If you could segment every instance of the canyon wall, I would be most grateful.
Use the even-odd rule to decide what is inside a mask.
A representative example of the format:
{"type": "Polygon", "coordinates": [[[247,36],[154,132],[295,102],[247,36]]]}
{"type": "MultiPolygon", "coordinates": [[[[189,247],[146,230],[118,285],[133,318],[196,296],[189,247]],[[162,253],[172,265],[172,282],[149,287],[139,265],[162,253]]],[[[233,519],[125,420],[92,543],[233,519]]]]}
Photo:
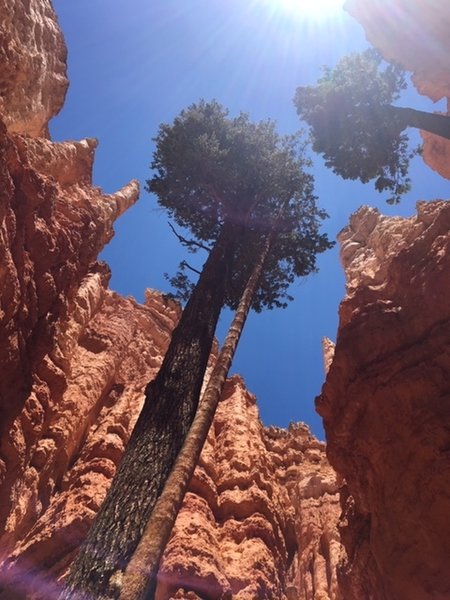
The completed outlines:
{"type": "Polygon", "coordinates": [[[0,113],[9,130],[32,135],[48,137],[48,123],[51,117],[58,113],[62,106],[68,85],[66,73],[66,47],[50,0],[0,0],[0,7],[0,113]]]}
{"type": "MultiPolygon", "coordinates": [[[[388,60],[395,61],[412,73],[412,80],[419,93],[427,96],[434,101],[446,99],[447,105],[447,114],[450,114],[450,35],[450,4],[441,0],[377,0],[369,2],[365,0],[346,0],[345,7],[363,26],[368,40],[388,60]]],[[[442,176],[450,179],[450,141],[427,132],[421,132],[424,141],[423,156],[425,162],[442,176]]]]}
{"type": "Polygon", "coordinates": [[[410,218],[387,218],[374,209],[364,207],[352,216],[349,226],[340,233],[341,255],[347,278],[347,295],[340,308],[340,324],[334,353],[322,395],[317,402],[318,412],[323,416],[327,439],[327,453],[331,463],[346,481],[342,494],[341,535],[348,557],[339,569],[340,587],[345,599],[393,600],[398,598],[443,600],[450,597],[450,572],[447,565],[450,552],[450,463],[449,459],[450,439],[450,304],[448,300],[450,285],[450,201],[418,203],[417,215],[410,218]]]}
{"type": "MultiPolygon", "coordinates": [[[[115,219],[138,199],[138,184],[132,181],[116,194],[106,195],[91,182],[96,139],[57,143],[48,140],[48,120],[61,109],[67,85],[64,41],[49,0],[0,0],[0,19],[3,37],[0,43],[1,100],[0,105],[1,190],[0,237],[0,374],[1,417],[0,460],[0,599],[57,598],[59,580],[67,570],[104,497],[140,409],[146,384],[155,376],[181,311],[177,304],[158,292],[148,291],[143,305],[129,298],[123,298],[108,289],[109,273],[107,266],[97,261],[98,253],[111,238],[115,219]]],[[[162,565],[157,598],[268,598],[312,600],[339,600],[336,573],[341,551],[336,525],[340,509],[337,477],[326,460],[324,446],[315,440],[304,425],[294,425],[287,431],[261,426],[254,398],[237,376],[229,382],[162,565]]]]}
{"type": "Polygon", "coordinates": [[[305,424],[292,424],[288,430],[263,427],[259,419],[255,399],[246,389],[241,379],[235,375],[227,384],[212,427],[161,565],[157,600],[191,597],[253,600],[260,598],[287,600],[324,600],[341,598],[337,585],[336,568],[341,558],[341,546],[336,525],[340,511],[339,498],[339,482],[326,460],[324,444],[313,438],[305,424]],[[186,589],[195,591],[198,595],[185,596],[186,589]]]}
{"type": "MultiPolygon", "coordinates": [[[[443,600],[450,596],[449,554],[450,468],[450,386],[448,379],[450,364],[450,306],[447,298],[450,287],[450,260],[449,256],[450,204],[442,201],[417,204],[417,215],[408,219],[387,218],[370,208],[360,209],[340,235],[341,255],[347,278],[347,294],[340,308],[340,324],[335,348],[326,347],[329,372],[317,407],[324,420],[329,460],[346,482],[341,491],[342,513],[339,532],[347,554],[338,570],[340,590],[346,600],[365,598],[372,600],[443,600]]],[[[436,1],[425,3],[414,0],[381,0],[369,3],[359,0],[347,0],[346,7],[364,26],[368,39],[388,59],[397,61],[412,73],[417,90],[435,100],[450,96],[449,39],[450,5],[436,1]]],[[[450,142],[424,132],[424,160],[444,177],[450,177],[450,142]]]]}

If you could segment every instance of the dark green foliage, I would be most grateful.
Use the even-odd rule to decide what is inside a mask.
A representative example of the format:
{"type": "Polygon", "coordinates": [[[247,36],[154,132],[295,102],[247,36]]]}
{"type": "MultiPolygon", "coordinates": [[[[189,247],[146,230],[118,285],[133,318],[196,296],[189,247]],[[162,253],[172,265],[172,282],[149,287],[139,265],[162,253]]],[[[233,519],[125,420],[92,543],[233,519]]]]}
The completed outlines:
{"type": "MultiPolygon", "coordinates": [[[[251,124],[246,114],[230,120],[225,110],[216,103],[201,102],[183,111],[173,124],[160,126],[153,165],[157,173],[148,183],[148,189],[157,193],[160,205],[166,208],[178,226],[190,229],[195,239],[189,240],[174,230],[180,241],[192,251],[207,250],[208,256],[171,339],[158,374],[146,387],[144,404],[111,487],[66,581],[60,600],[80,598],[119,598],[121,575],[132,557],[194,419],[219,317],[224,305],[236,306],[255,266],[266,267],[253,306],[257,311],[265,307],[283,306],[289,297],[286,290],[295,276],[315,271],[315,255],[331,246],[326,236],[319,233],[319,226],[325,214],[316,208],[312,177],[306,173],[302,146],[296,138],[278,136],[272,122],[251,124]],[[270,234],[275,224],[278,229],[275,235],[270,234]],[[268,263],[263,261],[270,248],[268,263]]],[[[186,275],[182,272],[177,284],[186,289],[186,275]]],[[[153,599],[154,590],[144,596],[153,599]]]]}
{"type": "MultiPolygon", "coordinates": [[[[278,231],[252,307],[259,312],[263,308],[284,307],[290,298],[287,289],[296,276],[302,276],[316,270],[315,256],[332,246],[327,237],[319,232],[320,223],[327,215],[316,207],[312,175],[304,171],[309,165],[300,136],[279,136],[272,121],[252,123],[246,113],[230,119],[227,111],[217,103],[200,101],[181,112],[172,125],[162,125],[155,140],[157,146],[152,166],[156,174],[147,183],[147,189],[157,195],[159,204],[164,207],[179,226],[190,229],[196,241],[204,244],[213,245],[224,223],[230,223],[235,227],[234,248],[229,280],[227,284],[226,304],[235,309],[249,275],[253,262],[282,205],[286,207],[283,216],[277,224],[278,231]]],[[[180,270],[170,282],[180,290],[180,296],[186,300],[190,291],[187,264],[184,260],[180,270]]],[[[188,249],[194,253],[199,248],[191,244],[188,249]]]]}
{"type": "Polygon", "coordinates": [[[387,64],[382,69],[382,59],[374,50],[368,50],[360,54],[353,54],[342,58],[334,69],[325,68],[322,76],[314,86],[298,87],[294,100],[298,114],[311,128],[313,144],[313,149],[324,157],[326,166],[346,179],[359,179],[364,183],[374,179],[376,189],[380,192],[387,190],[391,193],[388,203],[397,203],[402,195],[410,189],[410,181],[408,177],[409,160],[420,150],[409,150],[408,145],[408,136],[401,131],[407,126],[399,110],[389,105],[399,98],[400,93],[406,86],[404,73],[397,65],[387,64]]]}

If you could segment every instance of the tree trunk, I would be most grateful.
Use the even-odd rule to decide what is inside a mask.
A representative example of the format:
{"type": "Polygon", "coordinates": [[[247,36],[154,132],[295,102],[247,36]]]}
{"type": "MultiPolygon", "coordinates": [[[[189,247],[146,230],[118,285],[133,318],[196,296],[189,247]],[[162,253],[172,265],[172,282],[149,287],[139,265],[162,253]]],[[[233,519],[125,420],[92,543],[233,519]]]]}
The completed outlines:
{"type": "Polygon", "coordinates": [[[113,599],[118,597],[123,572],[140,539],[153,508],[181,448],[195,414],[218,318],[224,303],[230,256],[233,246],[233,226],[225,224],[205,264],[197,284],[177,326],[157,377],[147,386],[145,402],[111,487],[79,554],[73,564],[60,599],[90,598],[97,600],[113,599]]]}
{"type": "Polygon", "coordinates": [[[229,329],[224,343],[203,395],[189,433],[143,534],[140,542],[129,563],[124,575],[120,600],[155,600],[156,580],[159,563],[169,538],[210,428],[244,326],[246,321],[264,264],[272,243],[277,219],[258,256],[241,298],[232,323],[229,329]]]}
{"type": "Polygon", "coordinates": [[[427,131],[450,140],[450,116],[427,112],[403,107],[389,106],[388,109],[400,122],[405,127],[412,127],[427,131]]]}

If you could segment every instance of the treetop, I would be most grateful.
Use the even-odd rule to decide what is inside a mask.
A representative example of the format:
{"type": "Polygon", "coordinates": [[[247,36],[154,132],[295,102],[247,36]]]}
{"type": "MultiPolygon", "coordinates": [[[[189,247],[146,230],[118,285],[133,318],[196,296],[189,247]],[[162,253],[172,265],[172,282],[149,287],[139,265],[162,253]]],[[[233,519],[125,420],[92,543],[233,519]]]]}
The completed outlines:
{"type": "Polygon", "coordinates": [[[324,157],[326,166],[345,179],[359,179],[364,183],[374,179],[376,189],[380,192],[387,190],[391,193],[388,203],[397,203],[402,195],[410,189],[410,181],[407,176],[410,159],[419,151],[408,149],[408,136],[401,131],[406,127],[395,111],[391,110],[392,103],[399,99],[401,91],[406,88],[405,73],[398,65],[386,63],[375,50],[370,49],[361,53],[348,55],[340,60],[334,69],[325,66],[322,76],[315,85],[302,86],[297,89],[294,100],[299,115],[310,127],[313,149],[324,157]]]}
{"type": "MultiPolygon", "coordinates": [[[[283,136],[277,133],[275,123],[270,120],[253,123],[245,112],[233,117],[216,101],[208,102],[201,100],[181,112],[172,123],[161,125],[155,139],[156,147],[152,164],[154,175],[147,182],[147,190],[156,193],[159,205],[165,208],[178,226],[188,229],[200,245],[214,243],[224,224],[232,224],[234,231],[234,253],[232,273],[228,288],[227,305],[235,307],[251,267],[251,257],[262,244],[276,220],[277,231],[253,308],[260,311],[263,307],[284,306],[289,298],[286,290],[295,277],[316,271],[315,256],[332,245],[325,234],[319,232],[321,222],[327,214],[317,207],[312,174],[307,171],[310,161],[305,152],[305,142],[301,134],[283,136]],[[279,215],[282,205],[284,209],[283,216],[279,215]]],[[[186,295],[189,287],[184,264],[172,282],[186,295]]]]}

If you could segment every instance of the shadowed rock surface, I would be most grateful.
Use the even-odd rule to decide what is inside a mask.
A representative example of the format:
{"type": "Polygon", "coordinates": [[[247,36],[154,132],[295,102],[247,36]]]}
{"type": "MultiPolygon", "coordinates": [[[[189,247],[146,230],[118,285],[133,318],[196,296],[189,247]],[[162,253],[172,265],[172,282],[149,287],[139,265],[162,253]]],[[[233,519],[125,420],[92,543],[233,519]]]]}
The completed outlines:
{"type": "Polygon", "coordinates": [[[450,573],[446,565],[450,554],[450,466],[449,459],[450,437],[450,304],[448,300],[450,285],[450,202],[445,202],[418,203],[418,215],[410,218],[388,218],[365,206],[352,216],[349,226],[340,233],[341,255],[347,278],[347,294],[340,308],[340,324],[333,360],[317,407],[324,420],[327,439],[327,453],[331,463],[348,484],[342,495],[341,534],[348,557],[339,572],[343,595],[346,600],[365,598],[380,600],[400,598],[445,600],[450,594],[450,573]]]}

